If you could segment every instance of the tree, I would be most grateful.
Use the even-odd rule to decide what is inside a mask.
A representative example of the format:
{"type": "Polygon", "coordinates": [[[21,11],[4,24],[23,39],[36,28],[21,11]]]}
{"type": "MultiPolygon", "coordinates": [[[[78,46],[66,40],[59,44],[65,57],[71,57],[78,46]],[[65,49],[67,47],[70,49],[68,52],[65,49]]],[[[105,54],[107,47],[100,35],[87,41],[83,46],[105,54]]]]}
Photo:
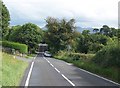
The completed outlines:
{"type": "Polygon", "coordinates": [[[89,47],[87,46],[89,45],[87,41],[84,36],[85,35],[79,35],[79,37],[77,39],[77,51],[82,53],[86,53],[87,55],[89,47]]]}
{"type": "Polygon", "coordinates": [[[109,36],[110,30],[109,26],[105,25],[102,25],[104,26],[100,29],[100,33],[105,35],[109,36]]]}
{"type": "Polygon", "coordinates": [[[29,48],[30,53],[31,52],[35,52],[35,49],[36,51],[38,47],[37,47],[40,42],[42,41],[42,37],[43,35],[42,30],[36,25],[31,23],[27,23],[21,26],[17,26],[13,27],[14,31],[13,32],[10,36],[9,40],[12,41],[19,42],[20,43],[27,44],[29,48]]]}
{"type": "Polygon", "coordinates": [[[90,34],[90,30],[83,30],[82,33],[84,35],[89,35],[90,34]]]}
{"type": "Polygon", "coordinates": [[[93,32],[98,33],[99,31],[99,29],[98,28],[94,28],[93,31],[93,32]]]}
{"type": "Polygon", "coordinates": [[[47,42],[49,46],[51,51],[53,51],[53,53],[57,52],[57,51],[66,49],[67,47],[67,45],[71,45],[72,41],[74,37],[74,33],[75,27],[74,25],[75,21],[74,19],[69,19],[71,20],[67,21],[64,19],[60,20],[50,17],[49,16],[46,20],[47,24],[46,25],[47,29],[48,29],[45,35],[46,40],[45,38],[46,44],[47,42]]]}
{"type": "Polygon", "coordinates": [[[3,5],[0,7],[2,7],[1,11],[2,9],[1,14],[2,18],[1,16],[2,19],[1,24],[0,22],[2,29],[2,36],[4,40],[9,32],[9,27],[8,29],[10,19],[10,15],[8,10],[6,6],[4,5],[2,1],[0,1],[0,5],[3,5]]]}
{"type": "Polygon", "coordinates": [[[77,51],[83,53],[87,54],[89,50],[90,42],[91,44],[90,35],[90,31],[88,30],[83,30],[82,34],[79,35],[77,42],[78,43],[77,46],[77,51]]]}
{"type": "Polygon", "coordinates": [[[118,45],[120,49],[120,29],[118,29],[118,36],[117,34],[118,38],[118,45]]]}
{"type": "Polygon", "coordinates": [[[110,31],[109,36],[112,37],[117,36],[118,30],[114,28],[110,28],[110,31]]]}

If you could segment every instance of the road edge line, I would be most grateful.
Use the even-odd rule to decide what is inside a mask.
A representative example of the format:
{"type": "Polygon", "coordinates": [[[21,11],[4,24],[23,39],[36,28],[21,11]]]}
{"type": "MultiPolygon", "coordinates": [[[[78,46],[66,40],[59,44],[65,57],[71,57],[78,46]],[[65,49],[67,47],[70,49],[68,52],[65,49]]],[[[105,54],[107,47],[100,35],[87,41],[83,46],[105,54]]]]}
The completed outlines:
{"type": "Polygon", "coordinates": [[[97,77],[109,82],[110,82],[116,85],[120,86],[120,84],[111,80],[108,79],[103,77],[96,74],[83,69],[79,68],[78,69],[80,70],[87,73],[97,77]]]}
{"type": "MultiPolygon", "coordinates": [[[[29,72],[28,73],[27,78],[25,82],[25,86],[28,86],[29,84],[29,82],[32,71],[34,63],[34,61],[33,61],[32,61],[29,72]]],[[[34,57],[34,60],[36,59],[37,55],[34,57]]]]}

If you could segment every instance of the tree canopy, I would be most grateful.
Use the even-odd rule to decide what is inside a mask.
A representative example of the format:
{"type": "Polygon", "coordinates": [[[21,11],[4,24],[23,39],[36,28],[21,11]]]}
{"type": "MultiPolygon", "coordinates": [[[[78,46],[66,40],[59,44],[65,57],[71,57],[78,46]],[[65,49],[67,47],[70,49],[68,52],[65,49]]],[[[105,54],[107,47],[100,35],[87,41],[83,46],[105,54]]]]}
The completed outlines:
{"type": "Polygon", "coordinates": [[[11,36],[10,34],[9,40],[12,41],[19,42],[25,44],[27,44],[29,47],[29,51],[31,51],[31,52],[36,50],[38,45],[42,40],[42,38],[43,34],[41,29],[36,25],[31,23],[27,23],[21,26],[20,25],[12,27],[11,36]]]}
{"type": "Polygon", "coordinates": [[[3,3],[4,2],[0,1],[1,9],[2,10],[1,13],[2,18],[1,16],[2,20],[0,23],[2,28],[2,36],[4,39],[7,35],[9,31],[8,25],[9,27],[10,16],[9,12],[7,8],[3,3]]]}
{"type": "Polygon", "coordinates": [[[74,27],[75,20],[73,19],[71,19],[68,21],[64,19],[60,20],[54,18],[48,17],[46,20],[47,23],[46,26],[48,30],[47,31],[45,34],[46,40],[45,38],[46,42],[47,43],[48,43],[51,50],[55,51],[55,52],[59,50],[63,50],[67,48],[68,45],[71,45],[72,41],[74,37],[75,29],[75,25],[74,27]]]}

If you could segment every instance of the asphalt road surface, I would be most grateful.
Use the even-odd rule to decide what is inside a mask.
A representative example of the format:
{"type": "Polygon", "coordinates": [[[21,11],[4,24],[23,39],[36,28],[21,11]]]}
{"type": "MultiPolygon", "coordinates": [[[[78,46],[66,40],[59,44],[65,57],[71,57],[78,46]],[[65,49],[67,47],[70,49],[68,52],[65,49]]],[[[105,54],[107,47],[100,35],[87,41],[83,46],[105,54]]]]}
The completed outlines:
{"type": "Polygon", "coordinates": [[[47,57],[44,57],[41,53],[39,54],[38,54],[36,58],[33,61],[29,67],[29,68],[26,72],[25,76],[24,76],[22,81],[21,84],[23,86],[53,86],[116,86],[118,85],[111,82],[98,77],[91,74],[90,73],[78,68],[78,67],[73,66],[73,65],[63,61],[47,57]]]}

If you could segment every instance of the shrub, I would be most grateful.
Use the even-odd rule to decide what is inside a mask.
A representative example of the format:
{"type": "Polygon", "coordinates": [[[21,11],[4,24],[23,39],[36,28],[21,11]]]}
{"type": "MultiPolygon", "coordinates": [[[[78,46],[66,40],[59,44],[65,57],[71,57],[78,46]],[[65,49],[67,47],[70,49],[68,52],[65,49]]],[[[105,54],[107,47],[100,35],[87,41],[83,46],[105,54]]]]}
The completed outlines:
{"type": "Polygon", "coordinates": [[[55,57],[61,59],[59,58],[64,59],[75,60],[73,61],[79,60],[90,61],[93,57],[95,54],[89,54],[75,53],[71,53],[64,51],[59,51],[55,57]]]}
{"type": "Polygon", "coordinates": [[[91,60],[93,58],[94,54],[89,54],[77,53],[71,53],[70,52],[69,57],[72,57],[76,59],[77,61],[79,59],[87,61],[91,60]]]}
{"type": "Polygon", "coordinates": [[[2,43],[0,43],[1,44],[2,44],[3,47],[11,48],[17,50],[22,53],[27,53],[28,51],[28,46],[27,45],[18,43],[6,41],[1,41],[2,43]]]}
{"type": "Polygon", "coordinates": [[[114,67],[112,66],[116,67],[120,67],[120,50],[119,46],[118,46],[114,44],[112,45],[110,45],[105,47],[96,54],[93,60],[94,62],[102,66],[106,66],[105,67],[109,66],[114,67]]]}

